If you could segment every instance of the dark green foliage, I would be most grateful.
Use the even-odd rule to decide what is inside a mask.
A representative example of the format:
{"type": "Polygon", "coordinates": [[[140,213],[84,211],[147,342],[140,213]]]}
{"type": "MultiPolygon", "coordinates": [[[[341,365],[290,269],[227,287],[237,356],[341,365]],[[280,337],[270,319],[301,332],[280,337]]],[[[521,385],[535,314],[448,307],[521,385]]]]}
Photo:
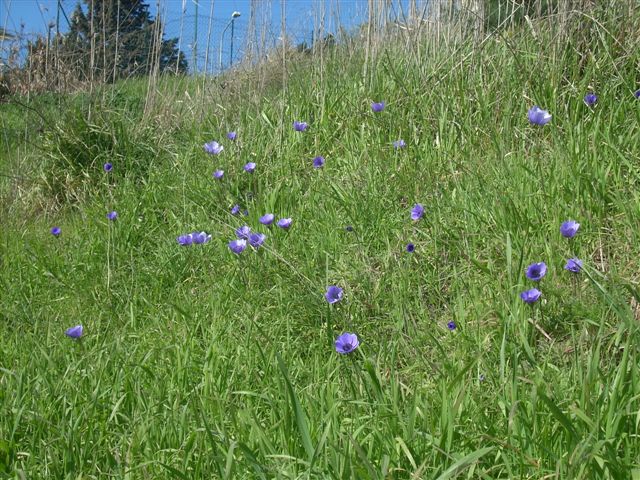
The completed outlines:
{"type": "Polygon", "coordinates": [[[14,462],[15,450],[15,446],[4,440],[0,438],[0,473],[7,473],[11,471],[13,460],[14,462]]]}
{"type": "Polygon", "coordinates": [[[72,16],[70,30],[63,42],[66,52],[71,58],[71,63],[77,65],[79,72],[87,78],[102,78],[108,83],[124,78],[149,74],[157,67],[160,72],[173,73],[186,73],[187,65],[185,56],[177,47],[177,39],[162,40],[158,55],[155,51],[155,38],[158,34],[158,20],[151,19],[148,5],[140,0],[84,0],[85,8],[79,3],[72,16]],[[96,36],[92,45],[92,31],[96,36]]]}
{"type": "Polygon", "coordinates": [[[558,1],[548,0],[543,1],[535,0],[526,0],[515,2],[508,0],[489,0],[484,3],[484,11],[485,29],[490,30],[498,27],[511,26],[522,23],[526,17],[538,17],[553,13],[557,8],[558,1]]]}

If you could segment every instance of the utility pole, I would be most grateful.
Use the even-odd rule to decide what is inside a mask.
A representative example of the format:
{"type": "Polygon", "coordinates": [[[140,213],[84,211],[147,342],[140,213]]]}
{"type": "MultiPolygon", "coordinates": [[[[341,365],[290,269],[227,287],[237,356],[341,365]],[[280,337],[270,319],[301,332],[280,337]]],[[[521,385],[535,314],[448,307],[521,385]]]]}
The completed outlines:
{"type": "Polygon", "coordinates": [[[195,0],[195,17],[194,34],[194,38],[192,46],[193,57],[192,62],[194,73],[197,73],[197,53],[198,31],[198,0],[195,0]]]}
{"type": "Polygon", "coordinates": [[[233,28],[235,19],[241,16],[241,13],[237,11],[234,11],[230,20],[224,28],[220,38],[219,51],[219,69],[221,73],[223,65],[222,60],[222,50],[224,39],[224,35],[229,26],[233,27],[232,28],[231,49],[231,60],[232,62],[233,48],[233,28]]]}
{"type": "Polygon", "coordinates": [[[56,23],[56,39],[59,35],[60,14],[61,6],[61,0],[58,0],[57,3],[56,23]]]}
{"type": "Polygon", "coordinates": [[[60,20],[61,0],[57,0],[56,24],[55,49],[55,58],[56,86],[60,85],[59,84],[59,75],[56,74],[59,72],[59,43],[60,45],[59,37],[60,33],[59,28],[60,20]]]}
{"type": "Polygon", "coordinates": [[[231,31],[230,50],[230,54],[229,67],[231,67],[233,63],[233,59],[234,31],[234,23],[235,17],[232,17],[231,24],[231,31]]]}

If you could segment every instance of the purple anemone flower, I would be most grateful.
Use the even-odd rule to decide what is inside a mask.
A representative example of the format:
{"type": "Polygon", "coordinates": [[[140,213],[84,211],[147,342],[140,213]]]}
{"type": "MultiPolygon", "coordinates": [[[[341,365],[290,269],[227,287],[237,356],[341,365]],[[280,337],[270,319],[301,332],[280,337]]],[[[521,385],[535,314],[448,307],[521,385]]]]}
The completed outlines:
{"type": "Polygon", "coordinates": [[[373,112],[378,113],[384,110],[385,106],[385,102],[383,101],[381,102],[375,102],[371,103],[371,108],[373,112]]]}
{"type": "Polygon", "coordinates": [[[213,176],[214,178],[219,180],[223,179],[224,173],[224,171],[222,170],[216,170],[213,174],[213,176]]]}
{"type": "Polygon", "coordinates": [[[236,204],[231,209],[230,213],[233,215],[238,215],[238,214],[240,211],[240,206],[236,204]]]}
{"type": "Polygon", "coordinates": [[[294,131],[303,132],[308,128],[308,124],[305,122],[298,121],[294,121],[293,124],[294,131]]]}
{"type": "Polygon", "coordinates": [[[596,94],[592,92],[585,94],[584,101],[584,103],[589,107],[593,107],[597,102],[598,98],[596,94]]]}
{"type": "Polygon", "coordinates": [[[424,209],[423,205],[418,203],[414,205],[411,211],[411,219],[415,221],[421,219],[424,214],[424,209]]]}
{"type": "Polygon", "coordinates": [[[112,221],[116,219],[118,215],[116,211],[111,211],[106,214],[107,219],[111,220],[112,221]]]}
{"type": "Polygon", "coordinates": [[[193,244],[201,244],[209,242],[211,239],[211,235],[203,231],[204,232],[193,232],[191,235],[193,244]]]}
{"type": "Polygon", "coordinates": [[[541,296],[541,292],[535,288],[529,290],[521,292],[520,296],[523,301],[529,304],[535,303],[540,297],[541,296]]]}
{"type": "Polygon", "coordinates": [[[221,153],[224,149],[224,147],[217,142],[216,141],[212,141],[204,144],[204,149],[206,153],[213,155],[217,155],[221,153]]]}
{"type": "Polygon", "coordinates": [[[249,173],[253,173],[255,170],[257,165],[253,162],[249,162],[244,166],[244,170],[249,173]]]}
{"type": "Polygon", "coordinates": [[[568,259],[566,264],[564,268],[566,270],[574,273],[578,273],[582,270],[583,263],[580,259],[576,258],[570,258],[572,259],[568,259]]]}
{"type": "Polygon", "coordinates": [[[105,172],[109,172],[111,171],[113,167],[112,163],[111,163],[108,162],[103,165],[103,169],[105,172]]]}
{"type": "Polygon", "coordinates": [[[292,224],[293,221],[292,218],[283,218],[277,221],[277,226],[284,229],[289,229],[292,224]]]}
{"type": "Polygon", "coordinates": [[[526,277],[534,281],[539,281],[545,276],[547,268],[545,262],[538,262],[540,263],[535,263],[528,266],[526,270],[526,277]]]}
{"type": "Polygon", "coordinates": [[[640,99],[640,89],[639,89],[634,92],[634,95],[636,99],[640,99]]]}
{"type": "Polygon", "coordinates": [[[74,339],[78,339],[82,336],[83,332],[83,326],[81,325],[76,325],[65,330],[65,334],[69,337],[74,339]]]}
{"type": "Polygon", "coordinates": [[[247,241],[244,239],[239,239],[229,242],[228,246],[233,253],[237,255],[241,253],[245,250],[247,245],[247,241]]]}
{"type": "Polygon", "coordinates": [[[352,225],[347,225],[345,228],[346,231],[348,232],[352,232],[354,229],[352,225]]]}
{"type": "Polygon", "coordinates": [[[51,234],[57,237],[61,234],[61,228],[57,226],[55,226],[51,228],[50,231],[51,234]]]}
{"type": "Polygon", "coordinates": [[[259,218],[259,222],[264,225],[268,225],[267,226],[272,224],[275,218],[275,215],[271,213],[267,213],[259,218]]]}
{"type": "Polygon", "coordinates": [[[226,134],[227,138],[232,141],[235,141],[237,137],[237,132],[233,131],[231,131],[226,134]]]}
{"type": "Polygon", "coordinates": [[[245,225],[238,228],[237,228],[235,232],[237,237],[240,239],[248,239],[251,232],[251,230],[249,226],[245,225]]]}
{"type": "Polygon", "coordinates": [[[337,286],[328,286],[325,294],[325,298],[329,304],[334,304],[342,300],[343,296],[343,289],[337,286]]]}
{"type": "Polygon", "coordinates": [[[345,332],[338,336],[335,342],[335,348],[337,353],[344,354],[348,354],[354,351],[359,345],[359,341],[357,335],[353,333],[345,332]]]}
{"type": "Polygon", "coordinates": [[[186,235],[181,235],[177,237],[177,242],[182,246],[188,246],[192,244],[193,242],[193,235],[191,234],[184,234],[186,235]]]}
{"type": "Polygon", "coordinates": [[[253,248],[257,249],[262,246],[264,242],[266,239],[266,235],[262,233],[251,233],[248,239],[249,243],[253,248]]]}
{"type": "Polygon", "coordinates": [[[545,125],[550,122],[552,116],[548,111],[544,110],[537,106],[533,106],[528,112],[528,118],[530,123],[541,126],[545,125]]]}
{"type": "Polygon", "coordinates": [[[242,215],[244,216],[248,216],[249,215],[249,211],[246,209],[242,211],[242,215]]]}
{"type": "Polygon", "coordinates": [[[457,326],[455,322],[453,321],[449,321],[447,324],[447,328],[451,331],[455,330],[457,326]]]}
{"type": "Polygon", "coordinates": [[[573,220],[568,220],[563,222],[560,227],[560,231],[563,237],[568,238],[573,238],[579,230],[580,224],[573,220]]]}
{"type": "Polygon", "coordinates": [[[406,251],[409,253],[413,253],[415,249],[415,245],[412,243],[408,243],[406,246],[406,251]]]}
{"type": "Polygon", "coordinates": [[[403,139],[399,139],[399,140],[393,142],[393,146],[396,150],[399,149],[406,147],[406,143],[403,139]]]}
{"type": "Polygon", "coordinates": [[[325,163],[325,161],[324,157],[320,156],[318,156],[313,159],[313,167],[317,169],[323,167],[325,163]]]}

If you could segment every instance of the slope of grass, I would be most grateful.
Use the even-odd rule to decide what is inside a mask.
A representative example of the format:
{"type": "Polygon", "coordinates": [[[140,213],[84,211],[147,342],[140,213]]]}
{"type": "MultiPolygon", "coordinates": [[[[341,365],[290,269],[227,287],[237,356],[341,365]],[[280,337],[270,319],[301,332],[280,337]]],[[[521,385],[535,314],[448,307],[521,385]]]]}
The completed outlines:
{"type": "Polygon", "coordinates": [[[464,41],[426,59],[406,53],[392,40],[365,76],[363,50],[329,50],[320,65],[311,58],[288,63],[286,77],[267,90],[249,90],[254,81],[249,74],[242,85],[221,87],[198,79],[159,84],[156,101],[144,115],[142,98],[104,97],[98,113],[79,108],[65,113],[27,158],[35,186],[3,204],[0,313],[0,472],[9,478],[603,478],[625,478],[640,471],[637,279],[639,220],[640,102],[634,98],[640,56],[630,32],[638,31],[640,17],[612,7],[591,16],[576,16],[576,28],[561,39],[553,18],[490,37],[480,45],[464,41]],[[267,234],[264,248],[235,255],[226,246],[243,223],[267,234]],[[333,343],[343,331],[357,332],[361,346],[349,356],[336,354],[333,343]],[[208,244],[179,247],[175,236],[197,230],[213,235],[208,244]],[[268,211],[294,220],[290,230],[262,226],[257,219],[268,211]],[[526,111],[536,103],[554,115],[545,127],[528,124],[526,111]],[[527,264],[546,261],[549,272],[538,285],[524,277],[527,264]],[[560,222],[572,218],[582,224],[576,237],[568,241],[559,234],[560,222]],[[329,306],[322,295],[330,284],[345,288],[343,301],[329,306]],[[522,303],[519,293],[535,286],[544,293],[533,306],[522,303]],[[219,156],[206,156],[201,144],[214,138],[226,147],[219,156]],[[584,261],[584,271],[574,275],[562,268],[573,255],[584,261]],[[82,324],[86,332],[78,342],[64,336],[66,327],[82,324]],[[425,217],[413,223],[409,213],[415,202],[425,205],[425,217]],[[597,106],[589,109],[581,99],[591,89],[599,95],[597,106]],[[291,129],[294,119],[310,122],[306,133],[291,129]],[[249,211],[247,217],[229,214],[234,203],[249,211]],[[385,111],[373,114],[370,102],[385,100],[385,111]],[[327,158],[322,170],[311,167],[316,155],[327,158]],[[249,160],[258,164],[252,175],[242,169],[249,160]],[[211,177],[217,167],[226,171],[222,182],[211,177]],[[402,137],[408,145],[396,151],[391,143],[402,137]],[[54,224],[63,229],[59,239],[48,234],[54,224]],[[235,143],[224,138],[229,129],[239,132],[235,143]],[[119,212],[115,222],[104,218],[110,209],[119,212]],[[65,182],[52,198],[51,182],[65,182]],[[110,174],[101,169],[105,160],[114,163],[110,174]]]}

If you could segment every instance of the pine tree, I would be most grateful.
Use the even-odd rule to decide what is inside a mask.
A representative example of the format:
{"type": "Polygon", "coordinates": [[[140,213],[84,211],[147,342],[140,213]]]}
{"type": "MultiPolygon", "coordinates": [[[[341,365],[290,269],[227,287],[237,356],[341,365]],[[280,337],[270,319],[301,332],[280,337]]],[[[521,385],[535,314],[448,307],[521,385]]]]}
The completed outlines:
{"type": "Polygon", "coordinates": [[[160,20],[152,20],[149,10],[149,5],[142,0],[83,0],[84,5],[78,4],[72,16],[70,30],[64,40],[65,52],[73,63],[86,78],[102,79],[108,83],[119,79],[149,74],[154,67],[154,61],[158,62],[159,72],[176,73],[185,73],[187,69],[186,57],[177,47],[177,39],[162,39],[158,56],[154,42],[160,20]]]}

